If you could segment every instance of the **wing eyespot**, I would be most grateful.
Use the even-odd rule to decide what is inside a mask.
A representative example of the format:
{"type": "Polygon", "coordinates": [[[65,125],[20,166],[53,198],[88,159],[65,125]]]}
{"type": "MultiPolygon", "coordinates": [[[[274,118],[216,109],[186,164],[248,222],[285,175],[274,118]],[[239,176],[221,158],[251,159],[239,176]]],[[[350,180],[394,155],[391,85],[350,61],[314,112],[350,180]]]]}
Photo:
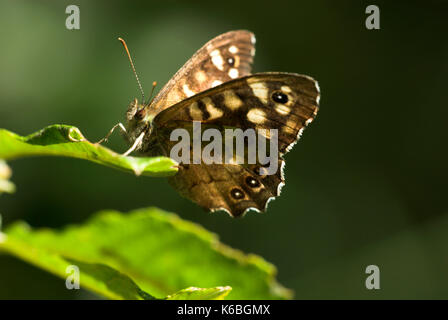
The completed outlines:
{"type": "Polygon", "coordinates": [[[271,97],[273,101],[278,103],[285,104],[289,101],[288,95],[280,91],[276,91],[272,93],[271,97]]]}
{"type": "Polygon", "coordinates": [[[245,180],[246,184],[250,187],[252,188],[256,188],[260,186],[260,185],[259,181],[254,178],[250,176],[248,176],[245,180]]]}
{"type": "Polygon", "coordinates": [[[244,196],[244,192],[241,189],[237,188],[233,188],[230,192],[231,197],[237,200],[243,199],[245,195],[244,196]]]}

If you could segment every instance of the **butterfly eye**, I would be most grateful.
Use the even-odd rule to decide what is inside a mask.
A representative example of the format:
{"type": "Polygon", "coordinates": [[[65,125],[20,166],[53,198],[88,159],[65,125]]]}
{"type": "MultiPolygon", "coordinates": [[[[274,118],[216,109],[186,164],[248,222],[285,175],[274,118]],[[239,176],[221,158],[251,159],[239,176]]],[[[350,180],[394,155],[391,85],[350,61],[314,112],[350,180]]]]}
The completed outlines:
{"type": "Polygon", "coordinates": [[[227,63],[231,66],[234,66],[235,62],[235,59],[231,57],[227,59],[227,63]]]}
{"type": "Polygon", "coordinates": [[[278,91],[277,91],[272,94],[272,100],[278,103],[280,103],[284,104],[288,102],[288,96],[282,92],[278,91]]]}
{"type": "Polygon", "coordinates": [[[138,110],[140,111],[137,111],[134,117],[137,120],[142,120],[144,118],[145,114],[145,108],[142,109],[138,110]]]}
{"type": "Polygon", "coordinates": [[[238,200],[244,198],[244,192],[237,188],[233,188],[235,189],[232,189],[230,193],[233,198],[238,200]]]}
{"type": "Polygon", "coordinates": [[[255,178],[248,176],[250,177],[247,177],[245,181],[246,181],[246,183],[249,187],[256,188],[260,186],[260,183],[255,178]]]}

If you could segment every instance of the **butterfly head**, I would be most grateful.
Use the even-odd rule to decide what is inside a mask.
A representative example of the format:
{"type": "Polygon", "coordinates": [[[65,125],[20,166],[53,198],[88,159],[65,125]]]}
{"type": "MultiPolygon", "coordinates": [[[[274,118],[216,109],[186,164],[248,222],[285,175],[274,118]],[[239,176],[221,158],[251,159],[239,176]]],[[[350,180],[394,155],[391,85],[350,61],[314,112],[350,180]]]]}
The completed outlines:
{"type": "Polygon", "coordinates": [[[134,143],[137,138],[144,132],[147,137],[151,132],[153,115],[150,114],[149,109],[149,105],[140,103],[136,97],[129,105],[126,115],[127,121],[127,129],[129,141],[130,143],[134,143]]]}

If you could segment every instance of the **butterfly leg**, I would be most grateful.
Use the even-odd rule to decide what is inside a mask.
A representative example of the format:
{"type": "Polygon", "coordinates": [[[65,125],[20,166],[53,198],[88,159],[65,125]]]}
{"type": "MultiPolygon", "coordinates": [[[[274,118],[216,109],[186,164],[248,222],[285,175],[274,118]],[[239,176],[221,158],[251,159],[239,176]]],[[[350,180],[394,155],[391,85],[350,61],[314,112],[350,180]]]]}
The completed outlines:
{"type": "Polygon", "coordinates": [[[123,124],[122,123],[118,123],[108,132],[106,136],[94,144],[102,144],[103,142],[107,142],[107,141],[110,136],[114,131],[117,127],[120,128],[123,133],[127,135],[127,131],[123,124]]]}
{"type": "Polygon", "coordinates": [[[133,145],[124,153],[123,152],[122,156],[128,156],[129,154],[137,149],[141,143],[145,135],[145,132],[142,132],[135,141],[133,145]]]}

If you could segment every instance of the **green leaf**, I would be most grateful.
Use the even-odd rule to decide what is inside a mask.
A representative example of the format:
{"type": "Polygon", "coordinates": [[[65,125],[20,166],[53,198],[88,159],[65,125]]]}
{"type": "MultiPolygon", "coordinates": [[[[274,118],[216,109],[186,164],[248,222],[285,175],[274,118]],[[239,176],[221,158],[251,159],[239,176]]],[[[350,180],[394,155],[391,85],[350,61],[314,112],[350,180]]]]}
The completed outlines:
{"type": "MultiPolygon", "coordinates": [[[[80,278],[83,287],[87,288],[103,296],[112,299],[143,300],[155,300],[156,298],[142,290],[132,279],[125,275],[106,265],[99,263],[87,263],[71,258],[67,258],[62,255],[52,253],[46,250],[40,250],[21,242],[16,242],[10,238],[4,248],[18,257],[24,260],[51,272],[56,275],[65,278],[73,274],[72,267],[75,266],[79,268],[80,278]]],[[[168,300],[191,300],[195,299],[212,300],[223,299],[231,289],[230,287],[219,287],[215,288],[188,288],[167,297],[168,300]]],[[[0,241],[6,241],[6,236],[0,232],[0,241]]]]}
{"type": "MultiPolygon", "coordinates": [[[[207,288],[222,286],[229,286],[233,288],[229,295],[230,299],[285,299],[291,297],[291,293],[276,282],[275,277],[276,271],[275,267],[260,257],[252,254],[246,254],[222,244],[215,235],[196,224],[182,220],[176,215],[154,208],[136,210],[126,214],[113,211],[104,211],[97,214],[85,224],[69,226],[59,231],[48,229],[32,230],[23,222],[12,224],[5,232],[6,236],[0,248],[18,257],[65,278],[66,263],[80,265],[80,269],[96,280],[95,274],[99,264],[108,266],[130,277],[142,291],[148,292],[157,297],[165,297],[171,294],[170,299],[207,297],[222,298],[231,288],[225,287],[208,291],[196,291],[190,288],[173,295],[171,293],[193,286],[207,288]]],[[[126,295],[113,290],[113,294],[109,293],[110,286],[103,281],[101,286],[85,283],[87,287],[107,297],[137,297],[142,295],[130,283],[126,285],[131,293],[126,295]]],[[[81,278],[81,286],[85,284],[81,278]]]]}
{"type": "Polygon", "coordinates": [[[191,287],[180,291],[172,295],[170,295],[165,299],[170,300],[222,300],[231,292],[232,288],[228,286],[224,287],[204,288],[191,287]]]}
{"type": "Polygon", "coordinates": [[[91,161],[115,168],[133,172],[137,175],[162,176],[170,176],[177,172],[177,163],[172,159],[165,157],[155,157],[151,158],[143,157],[126,157],[116,153],[107,148],[97,144],[92,143],[86,140],[78,128],[66,125],[52,125],[28,136],[23,137],[4,129],[0,129],[0,159],[13,159],[30,156],[60,156],[77,158],[91,161]]]}
{"type": "Polygon", "coordinates": [[[15,191],[15,186],[12,182],[8,181],[12,174],[11,170],[4,160],[0,159],[0,194],[5,192],[8,193],[14,193],[15,191]]]}

